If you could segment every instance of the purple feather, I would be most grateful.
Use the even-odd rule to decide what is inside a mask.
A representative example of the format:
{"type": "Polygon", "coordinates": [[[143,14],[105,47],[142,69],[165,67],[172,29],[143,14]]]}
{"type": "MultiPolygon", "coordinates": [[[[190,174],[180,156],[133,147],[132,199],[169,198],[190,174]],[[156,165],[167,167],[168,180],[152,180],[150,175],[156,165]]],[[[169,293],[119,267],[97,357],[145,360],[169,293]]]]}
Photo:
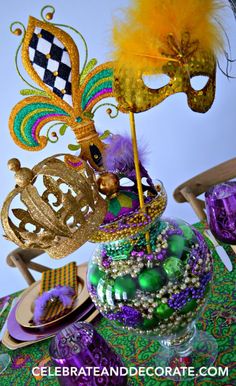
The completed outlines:
{"type": "Polygon", "coordinates": [[[45,292],[40,296],[36,299],[34,305],[35,305],[33,318],[35,325],[37,325],[41,323],[48,301],[49,302],[53,299],[57,299],[62,303],[64,307],[68,307],[72,305],[73,301],[72,297],[76,294],[75,293],[74,289],[68,286],[61,286],[59,285],[49,291],[45,292]]]}
{"type": "MultiPolygon", "coordinates": [[[[104,156],[104,165],[105,169],[111,172],[117,173],[121,178],[125,176],[136,184],[136,175],[134,162],[132,140],[128,135],[113,135],[109,140],[108,145],[105,151],[104,156]]],[[[146,145],[142,145],[138,150],[139,154],[139,158],[141,177],[147,179],[148,186],[143,185],[143,191],[149,190],[155,192],[154,186],[152,180],[143,165],[147,153],[147,149],[146,145]]],[[[137,192],[137,187],[135,186],[130,188],[130,190],[137,192]]]]}
{"type": "MultiPolygon", "coordinates": [[[[134,163],[132,142],[131,138],[127,135],[112,135],[112,136],[105,151],[104,158],[104,165],[106,169],[112,172],[116,172],[120,173],[130,171],[134,169],[134,163]]],[[[145,157],[147,152],[146,146],[139,147],[139,159],[141,164],[145,161],[145,157]]]]}

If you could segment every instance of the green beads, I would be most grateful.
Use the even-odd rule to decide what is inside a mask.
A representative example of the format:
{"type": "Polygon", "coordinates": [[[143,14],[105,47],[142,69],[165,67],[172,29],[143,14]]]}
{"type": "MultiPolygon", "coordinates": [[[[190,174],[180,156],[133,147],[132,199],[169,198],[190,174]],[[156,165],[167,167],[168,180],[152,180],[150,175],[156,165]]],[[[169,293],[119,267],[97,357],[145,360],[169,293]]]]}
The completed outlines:
{"type": "Polygon", "coordinates": [[[166,304],[163,303],[161,304],[155,308],[154,312],[155,316],[156,316],[160,319],[164,319],[169,318],[173,313],[175,311],[166,304]]]}
{"type": "Polygon", "coordinates": [[[197,303],[195,299],[191,299],[193,300],[188,301],[185,305],[180,311],[181,314],[185,314],[189,312],[194,310],[197,306],[197,303]]]}
{"type": "Polygon", "coordinates": [[[180,257],[182,254],[185,247],[185,239],[182,237],[184,236],[176,235],[171,235],[168,241],[168,250],[170,255],[172,255],[180,257]]]}
{"type": "Polygon", "coordinates": [[[180,228],[183,232],[184,237],[189,241],[190,240],[194,237],[194,233],[190,226],[189,226],[185,224],[183,224],[179,225],[180,228]]]}
{"type": "Polygon", "coordinates": [[[104,277],[105,273],[99,269],[98,265],[94,264],[95,265],[92,265],[89,271],[88,278],[89,278],[89,282],[94,286],[97,286],[100,279],[104,277]]]}
{"type": "Polygon", "coordinates": [[[129,275],[124,275],[126,276],[116,278],[114,286],[115,296],[116,299],[122,299],[126,300],[127,299],[131,299],[135,297],[136,291],[136,283],[134,279],[129,275]]]}
{"type": "Polygon", "coordinates": [[[110,243],[110,245],[106,247],[106,254],[111,257],[113,261],[120,260],[124,260],[128,259],[133,248],[133,247],[130,242],[126,241],[122,242],[119,242],[118,245],[114,242],[115,243],[110,243]]]}
{"type": "Polygon", "coordinates": [[[159,269],[155,268],[150,268],[152,269],[144,269],[140,275],[139,274],[138,279],[139,285],[142,290],[152,292],[157,291],[164,285],[165,281],[163,274],[159,269]]]}
{"type": "Polygon", "coordinates": [[[168,257],[163,264],[163,267],[167,276],[169,280],[174,280],[179,278],[182,277],[183,273],[184,270],[182,261],[179,258],[175,257],[168,257]]]}

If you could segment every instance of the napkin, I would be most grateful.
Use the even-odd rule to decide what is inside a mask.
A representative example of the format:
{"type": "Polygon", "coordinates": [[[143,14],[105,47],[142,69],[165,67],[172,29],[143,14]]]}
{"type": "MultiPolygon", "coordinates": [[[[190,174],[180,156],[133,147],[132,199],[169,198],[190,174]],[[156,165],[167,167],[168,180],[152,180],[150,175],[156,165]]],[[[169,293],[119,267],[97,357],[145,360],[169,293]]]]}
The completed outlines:
{"type": "Polygon", "coordinates": [[[44,292],[48,292],[57,286],[65,286],[70,287],[74,290],[75,294],[72,298],[72,302],[70,306],[64,307],[62,303],[58,299],[52,302],[48,302],[43,316],[42,318],[42,322],[48,322],[53,320],[67,313],[73,306],[74,300],[76,299],[78,290],[77,267],[76,262],[72,262],[60,268],[54,269],[49,270],[42,273],[41,285],[39,295],[40,297],[44,292]]]}

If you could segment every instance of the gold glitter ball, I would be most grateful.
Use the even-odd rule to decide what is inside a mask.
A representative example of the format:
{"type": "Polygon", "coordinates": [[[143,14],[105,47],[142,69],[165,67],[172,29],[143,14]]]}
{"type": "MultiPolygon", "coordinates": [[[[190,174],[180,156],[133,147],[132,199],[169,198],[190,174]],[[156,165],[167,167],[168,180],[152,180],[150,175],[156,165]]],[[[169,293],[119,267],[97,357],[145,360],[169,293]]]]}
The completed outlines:
{"type": "Polygon", "coordinates": [[[16,28],[13,33],[18,36],[20,36],[22,34],[22,30],[20,28],[16,28]]]}
{"type": "Polygon", "coordinates": [[[45,17],[46,17],[47,20],[52,20],[53,18],[54,13],[50,12],[48,12],[45,17]]]}
{"type": "Polygon", "coordinates": [[[97,181],[99,191],[104,194],[108,196],[111,196],[115,194],[119,191],[119,179],[117,175],[113,173],[105,172],[100,175],[97,181]]]}

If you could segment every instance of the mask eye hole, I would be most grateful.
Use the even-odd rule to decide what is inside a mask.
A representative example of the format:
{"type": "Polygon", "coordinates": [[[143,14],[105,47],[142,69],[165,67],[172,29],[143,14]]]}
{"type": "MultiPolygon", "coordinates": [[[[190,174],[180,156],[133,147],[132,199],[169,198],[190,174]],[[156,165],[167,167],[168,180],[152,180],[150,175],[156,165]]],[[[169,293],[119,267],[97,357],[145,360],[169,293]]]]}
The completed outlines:
{"type": "Polygon", "coordinates": [[[155,89],[159,89],[165,86],[169,83],[170,79],[170,78],[168,75],[164,74],[156,74],[152,75],[143,75],[142,78],[145,85],[149,88],[155,90],[155,89]]]}
{"type": "Polygon", "coordinates": [[[130,188],[134,186],[134,182],[128,178],[124,177],[123,176],[120,180],[120,186],[123,187],[130,188]]]}
{"type": "Polygon", "coordinates": [[[198,91],[203,89],[206,85],[209,79],[209,76],[199,75],[195,76],[193,76],[190,80],[191,85],[194,90],[198,91]]]}
{"type": "Polygon", "coordinates": [[[92,158],[96,165],[100,167],[101,165],[102,167],[102,155],[97,146],[93,144],[92,143],[89,147],[90,149],[90,153],[92,157],[92,158]]]}

